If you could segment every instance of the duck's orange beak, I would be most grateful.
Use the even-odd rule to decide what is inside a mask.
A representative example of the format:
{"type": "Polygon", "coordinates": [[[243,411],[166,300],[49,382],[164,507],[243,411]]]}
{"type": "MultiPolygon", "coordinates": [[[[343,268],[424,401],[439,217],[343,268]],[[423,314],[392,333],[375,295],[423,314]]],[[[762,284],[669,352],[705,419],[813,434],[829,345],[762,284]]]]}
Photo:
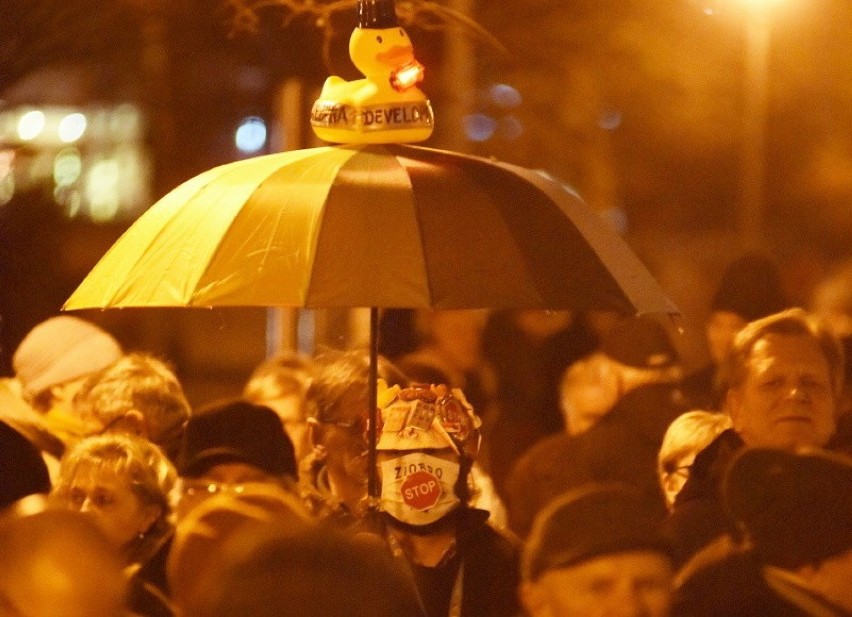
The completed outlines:
{"type": "Polygon", "coordinates": [[[378,53],[375,57],[378,62],[393,68],[406,64],[414,60],[413,47],[410,45],[406,46],[395,46],[385,51],[378,53]]]}

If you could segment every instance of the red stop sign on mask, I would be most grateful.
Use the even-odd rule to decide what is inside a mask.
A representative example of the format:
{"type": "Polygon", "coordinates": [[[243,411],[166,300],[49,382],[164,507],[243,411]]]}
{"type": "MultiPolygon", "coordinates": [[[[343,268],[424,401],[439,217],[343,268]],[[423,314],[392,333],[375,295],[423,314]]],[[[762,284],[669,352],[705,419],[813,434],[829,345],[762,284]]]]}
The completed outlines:
{"type": "Polygon", "coordinates": [[[441,484],[438,478],[433,474],[420,470],[406,477],[401,486],[401,494],[404,502],[409,506],[417,510],[426,510],[435,506],[442,494],[441,484]]]}

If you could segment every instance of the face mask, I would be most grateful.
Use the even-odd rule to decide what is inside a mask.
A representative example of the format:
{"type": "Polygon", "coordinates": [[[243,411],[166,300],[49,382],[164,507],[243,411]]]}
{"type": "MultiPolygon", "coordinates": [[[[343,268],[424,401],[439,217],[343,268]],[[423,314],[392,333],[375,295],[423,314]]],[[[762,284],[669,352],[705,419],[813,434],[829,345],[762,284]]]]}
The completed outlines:
{"type": "Polygon", "coordinates": [[[456,508],[461,503],[454,490],[459,473],[459,464],[419,452],[413,452],[381,464],[382,478],[381,504],[384,511],[397,520],[412,525],[427,525],[437,521],[456,508]]]}

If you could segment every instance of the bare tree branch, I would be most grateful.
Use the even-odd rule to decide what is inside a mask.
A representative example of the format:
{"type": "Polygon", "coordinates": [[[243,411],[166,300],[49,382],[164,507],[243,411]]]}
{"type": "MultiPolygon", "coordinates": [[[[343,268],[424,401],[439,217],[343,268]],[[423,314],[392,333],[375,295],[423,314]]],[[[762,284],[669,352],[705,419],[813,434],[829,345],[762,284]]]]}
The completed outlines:
{"type": "MultiPolygon", "coordinates": [[[[334,0],[323,2],[312,0],[225,0],[227,6],[232,13],[232,28],[234,32],[243,31],[256,32],[261,19],[260,14],[271,9],[280,9],[284,11],[282,27],[286,28],[296,20],[303,18],[311,20],[322,33],[323,37],[322,53],[326,66],[331,66],[330,55],[332,42],[338,33],[334,27],[334,16],[345,11],[354,11],[357,5],[357,0],[334,0]]],[[[472,38],[475,42],[486,45],[506,57],[508,52],[498,39],[467,15],[433,1],[427,0],[403,0],[397,3],[397,13],[402,24],[406,27],[419,28],[425,31],[440,31],[454,28],[472,38]]]]}

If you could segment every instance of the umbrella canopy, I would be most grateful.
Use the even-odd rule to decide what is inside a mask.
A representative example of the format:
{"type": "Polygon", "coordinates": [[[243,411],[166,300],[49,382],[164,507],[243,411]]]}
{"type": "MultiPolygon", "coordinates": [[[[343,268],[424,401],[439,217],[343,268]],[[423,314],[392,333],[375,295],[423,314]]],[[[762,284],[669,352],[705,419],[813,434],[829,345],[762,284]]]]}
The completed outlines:
{"type": "Polygon", "coordinates": [[[486,159],[422,147],[394,144],[329,146],[262,156],[221,166],[198,175],[167,194],[134,223],[99,262],[65,304],[65,309],[154,306],[251,306],[340,307],[613,309],[627,313],[677,313],[677,309],[625,242],[575,194],[560,183],[531,170],[486,159]]]}

